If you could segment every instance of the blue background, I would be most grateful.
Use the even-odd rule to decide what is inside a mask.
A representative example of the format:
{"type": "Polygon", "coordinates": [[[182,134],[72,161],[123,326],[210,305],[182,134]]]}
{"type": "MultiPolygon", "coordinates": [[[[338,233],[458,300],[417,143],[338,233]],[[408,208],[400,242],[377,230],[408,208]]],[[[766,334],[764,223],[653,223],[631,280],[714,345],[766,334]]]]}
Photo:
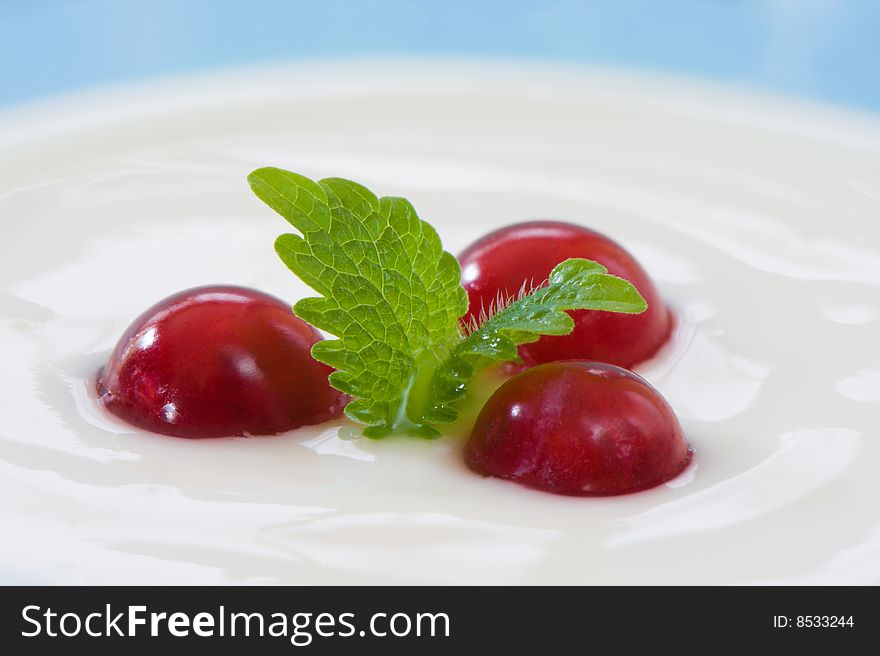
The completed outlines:
{"type": "Polygon", "coordinates": [[[670,72],[880,111],[880,0],[506,0],[433,0],[235,0],[0,0],[0,107],[59,93],[119,81],[261,62],[362,55],[469,55],[557,60],[670,72]]]}

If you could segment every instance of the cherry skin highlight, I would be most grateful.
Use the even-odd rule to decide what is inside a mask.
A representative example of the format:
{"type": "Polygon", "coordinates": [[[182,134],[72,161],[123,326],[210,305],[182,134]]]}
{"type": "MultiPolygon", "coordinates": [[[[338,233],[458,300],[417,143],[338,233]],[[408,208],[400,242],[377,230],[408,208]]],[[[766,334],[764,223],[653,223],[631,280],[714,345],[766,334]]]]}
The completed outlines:
{"type": "Polygon", "coordinates": [[[603,235],[584,227],[557,221],[533,221],[509,226],[488,234],[471,245],[459,256],[462,272],[462,283],[469,296],[469,308],[464,320],[473,320],[495,305],[500,294],[505,297],[518,294],[523,286],[541,285],[556,265],[568,258],[585,258],[599,262],[612,274],[630,281],[647,301],[648,309],[639,315],[597,311],[578,310],[570,312],[576,326],[569,335],[543,337],[536,342],[519,346],[519,352],[526,366],[567,359],[585,359],[606,362],[629,368],[652,357],[667,340],[671,332],[672,317],[647,273],[624,248],[603,235]]]}
{"type": "Polygon", "coordinates": [[[310,347],[322,338],[314,328],[294,315],[287,304],[260,291],[232,286],[211,286],[186,290],[161,301],[139,316],[121,337],[97,383],[100,402],[113,413],[136,427],[158,433],[189,438],[275,434],[305,425],[320,423],[339,415],[344,405],[344,396],[329,385],[327,378],[332,369],[310,357],[310,347]]]}
{"type": "Polygon", "coordinates": [[[526,486],[562,495],[590,496],[626,494],[650,488],[674,478],[686,468],[692,455],[675,414],[659,393],[638,375],[610,364],[582,361],[568,361],[539,365],[511,378],[496,391],[480,412],[465,448],[465,464],[478,473],[511,480],[526,486]]]}

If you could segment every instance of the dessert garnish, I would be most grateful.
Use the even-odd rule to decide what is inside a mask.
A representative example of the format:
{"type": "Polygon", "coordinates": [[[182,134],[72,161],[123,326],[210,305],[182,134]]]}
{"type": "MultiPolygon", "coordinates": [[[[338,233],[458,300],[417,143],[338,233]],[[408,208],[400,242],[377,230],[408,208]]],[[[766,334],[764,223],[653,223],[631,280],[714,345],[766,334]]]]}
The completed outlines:
{"type": "Polygon", "coordinates": [[[363,433],[371,438],[401,432],[429,437],[438,436],[437,426],[457,418],[456,403],[465,395],[469,381],[481,369],[492,363],[519,360],[518,346],[536,341],[543,335],[566,335],[575,327],[569,310],[595,310],[624,313],[642,313],[648,305],[630,281],[609,274],[603,265],[583,258],[566,259],[552,269],[546,279],[500,299],[484,316],[462,320],[468,309],[468,297],[461,285],[461,269],[455,257],[443,250],[437,232],[417,215],[411,203],[400,197],[379,197],[355,182],[334,177],[316,181],[278,168],[260,168],[247,178],[255,194],[296,228],[300,234],[283,234],[274,245],[285,265],[321,296],[302,299],[293,308],[295,315],[338,338],[319,341],[311,348],[314,358],[336,369],[329,377],[332,386],[353,398],[345,407],[346,416],[366,426],[363,433]]]}

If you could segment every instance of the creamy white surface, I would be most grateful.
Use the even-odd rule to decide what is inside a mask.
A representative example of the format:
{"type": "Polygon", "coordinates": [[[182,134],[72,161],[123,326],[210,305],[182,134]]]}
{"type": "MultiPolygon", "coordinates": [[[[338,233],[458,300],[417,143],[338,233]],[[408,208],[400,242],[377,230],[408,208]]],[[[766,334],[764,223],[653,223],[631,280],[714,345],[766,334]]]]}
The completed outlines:
{"type": "Polygon", "coordinates": [[[673,82],[606,74],[493,66],[386,63],[372,66],[250,72],[134,87],[31,108],[0,120],[0,362],[0,581],[71,583],[738,583],[880,583],[880,503],[880,124],[867,117],[673,82]],[[154,301],[189,286],[211,283],[248,284],[292,301],[308,292],[273,255],[272,241],[287,225],[250,194],[244,176],[261,164],[285,167],[313,176],[338,175],[360,180],[380,194],[406,195],[454,252],[490,229],[527,218],[560,218],[591,226],[622,242],[641,259],[681,318],[674,345],[642,370],[674,406],[696,452],[695,465],[669,485],[635,495],[603,499],[557,497],[471,474],[459,460],[460,434],[436,441],[351,439],[340,422],[272,438],[195,441],[138,433],[95,408],[91,379],[128,323],[154,301]]]}

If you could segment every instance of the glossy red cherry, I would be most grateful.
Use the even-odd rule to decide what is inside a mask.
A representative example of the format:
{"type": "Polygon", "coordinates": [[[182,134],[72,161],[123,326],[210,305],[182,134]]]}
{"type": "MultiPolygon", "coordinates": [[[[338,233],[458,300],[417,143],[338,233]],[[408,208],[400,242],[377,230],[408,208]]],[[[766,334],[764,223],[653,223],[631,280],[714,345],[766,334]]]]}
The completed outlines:
{"type": "Polygon", "coordinates": [[[659,393],[638,375],[613,365],[583,361],[569,361],[545,364],[529,369],[509,380],[496,391],[480,412],[465,450],[465,461],[470,468],[480,473],[511,480],[533,488],[564,495],[618,495],[646,489],[672,479],[684,470],[692,456],[675,414],[659,393]]]}
{"type": "Polygon", "coordinates": [[[554,266],[568,258],[587,258],[603,264],[609,272],[632,282],[648,303],[648,310],[638,315],[583,310],[570,312],[576,324],[573,332],[563,336],[545,336],[536,342],[520,346],[519,352],[526,366],[565,359],[590,359],[630,367],[652,357],[670,336],[672,322],[671,315],[646,272],[624,248],[603,235],[584,227],[556,221],[535,221],[509,226],[488,234],[467,248],[459,257],[462,268],[462,283],[468,293],[470,305],[466,319],[477,317],[495,303],[500,293],[505,296],[516,295],[524,285],[540,284],[547,279],[554,266]]]}
{"type": "Polygon", "coordinates": [[[136,319],[119,340],[98,382],[99,399],[111,412],[139,428],[170,435],[193,438],[275,434],[305,425],[319,423],[339,415],[344,397],[326,381],[331,369],[311,358],[310,347],[322,338],[315,329],[295,316],[287,303],[255,290],[231,286],[212,286],[186,290],[159,302],[136,319]]]}

